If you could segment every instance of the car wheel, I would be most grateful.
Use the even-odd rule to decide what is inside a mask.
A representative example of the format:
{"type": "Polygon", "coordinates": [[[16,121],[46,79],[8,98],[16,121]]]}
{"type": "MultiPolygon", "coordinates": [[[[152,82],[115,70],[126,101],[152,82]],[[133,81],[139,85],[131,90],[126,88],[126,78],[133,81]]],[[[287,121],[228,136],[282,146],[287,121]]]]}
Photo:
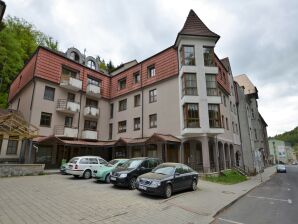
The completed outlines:
{"type": "Polygon", "coordinates": [[[110,183],[110,174],[107,174],[105,180],[106,183],[110,183]]]}
{"type": "Polygon", "coordinates": [[[167,186],[166,184],[164,196],[166,198],[170,198],[172,194],[172,187],[169,183],[167,186]]]}
{"type": "Polygon", "coordinates": [[[194,191],[198,190],[197,189],[197,181],[195,180],[192,181],[192,185],[191,189],[194,191]]]}
{"type": "Polygon", "coordinates": [[[83,175],[84,179],[89,179],[93,176],[91,176],[91,171],[90,170],[86,170],[83,175]]]}
{"type": "Polygon", "coordinates": [[[136,187],[136,178],[134,177],[132,177],[129,182],[129,188],[130,190],[134,190],[136,187]]]}

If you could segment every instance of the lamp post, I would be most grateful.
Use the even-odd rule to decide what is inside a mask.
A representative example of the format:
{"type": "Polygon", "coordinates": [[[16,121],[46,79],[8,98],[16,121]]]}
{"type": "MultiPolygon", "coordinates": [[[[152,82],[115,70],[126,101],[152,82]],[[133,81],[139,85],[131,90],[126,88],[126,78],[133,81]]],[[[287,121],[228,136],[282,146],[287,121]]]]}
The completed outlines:
{"type": "Polygon", "coordinates": [[[5,2],[4,2],[0,0],[0,21],[1,23],[6,7],[6,6],[5,2]]]}

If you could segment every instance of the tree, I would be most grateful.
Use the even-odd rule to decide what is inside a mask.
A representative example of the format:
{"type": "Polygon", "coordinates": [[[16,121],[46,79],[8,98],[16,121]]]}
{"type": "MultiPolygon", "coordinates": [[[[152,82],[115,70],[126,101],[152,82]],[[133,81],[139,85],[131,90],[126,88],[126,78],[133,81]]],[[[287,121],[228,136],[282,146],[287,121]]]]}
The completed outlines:
{"type": "Polygon", "coordinates": [[[54,50],[58,50],[58,42],[53,40],[52,38],[35,29],[33,25],[29,23],[22,19],[17,18],[8,16],[5,21],[1,24],[0,39],[0,78],[1,76],[0,85],[0,107],[5,109],[8,105],[7,100],[9,89],[11,83],[20,71],[26,62],[36,49],[38,45],[42,45],[50,48],[54,50]]]}

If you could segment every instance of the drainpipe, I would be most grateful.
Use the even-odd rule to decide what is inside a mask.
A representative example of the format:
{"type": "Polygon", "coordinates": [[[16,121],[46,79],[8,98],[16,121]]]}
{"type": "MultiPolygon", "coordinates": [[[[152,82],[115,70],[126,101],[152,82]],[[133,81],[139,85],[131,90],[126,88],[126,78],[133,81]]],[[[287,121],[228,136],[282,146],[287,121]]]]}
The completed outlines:
{"type": "Polygon", "coordinates": [[[143,116],[144,112],[144,99],[143,92],[144,94],[143,85],[142,78],[143,80],[142,73],[142,62],[141,64],[140,74],[141,82],[141,100],[142,98],[141,103],[141,115],[142,113],[141,118],[142,127],[141,134],[141,138],[144,138],[144,120],[143,116]]]}
{"type": "MultiPolygon", "coordinates": [[[[78,128],[77,141],[79,139],[80,127],[80,120],[82,107],[81,103],[82,99],[82,94],[83,90],[81,90],[80,93],[80,107],[78,119],[78,128]]],[[[84,70],[85,70],[83,66],[83,74],[82,74],[84,78],[84,70]]],[[[82,81],[82,86],[83,88],[83,83],[84,79],[82,81]]]]}
{"type": "Polygon", "coordinates": [[[244,161],[243,150],[242,139],[241,132],[241,128],[239,116],[239,102],[237,106],[236,105],[237,113],[237,117],[239,126],[239,130],[240,144],[241,153],[242,161],[242,167],[244,171],[245,169],[244,161]]]}

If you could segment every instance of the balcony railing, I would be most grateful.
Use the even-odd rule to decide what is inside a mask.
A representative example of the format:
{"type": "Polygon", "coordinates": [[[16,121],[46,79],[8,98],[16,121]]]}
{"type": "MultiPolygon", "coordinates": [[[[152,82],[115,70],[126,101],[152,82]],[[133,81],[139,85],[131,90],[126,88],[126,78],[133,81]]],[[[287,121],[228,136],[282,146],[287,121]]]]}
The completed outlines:
{"type": "Polygon", "coordinates": [[[66,113],[75,113],[79,112],[80,108],[80,104],[77,102],[73,102],[69,101],[66,99],[58,99],[56,109],[58,111],[66,113]]]}
{"type": "Polygon", "coordinates": [[[90,106],[86,106],[84,109],[84,116],[86,117],[97,118],[99,115],[99,109],[95,107],[90,106]]]}
{"type": "Polygon", "coordinates": [[[86,94],[92,96],[99,98],[101,97],[101,87],[96,85],[92,84],[89,83],[87,86],[86,90],[86,94]]]}
{"type": "Polygon", "coordinates": [[[61,75],[60,86],[64,87],[64,88],[76,91],[81,90],[82,90],[82,80],[75,78],[72,77],[67,75],[61,75]]]}
{"type": "Polygon", "coordinates": [[[84,130],[82,133],[82,139],[91,140],[97,140],[98,138],[98,132],[93,130],[84,130]]]}
{"type": "Polygon", "coordinates": [[[58,125],[56,126],[55,127],[54,132],[55,136],[62,137],[76,138],[78,135],[78,129],[73,127],[66,127],[63,125],[58,125]]]}

